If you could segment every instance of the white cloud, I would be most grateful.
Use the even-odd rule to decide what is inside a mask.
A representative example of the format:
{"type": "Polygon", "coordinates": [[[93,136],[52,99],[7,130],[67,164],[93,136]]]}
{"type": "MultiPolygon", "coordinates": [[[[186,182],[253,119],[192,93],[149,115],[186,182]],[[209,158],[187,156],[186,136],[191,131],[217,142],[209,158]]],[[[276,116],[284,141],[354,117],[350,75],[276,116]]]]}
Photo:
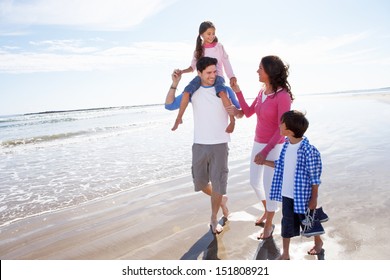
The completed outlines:
{"type": "Polygon", "coordinates": [[[144,19],[156,14],[177,0],[109,0],[45,0],[17,1],[8,0],[0,2],[0,22],[11,24],[46,25],[60,25],[73,26],[91,30],[125,30],[141,23],[144,19]]]}
{"type": "Polygon", "coordinates": [[[356,34],[349,34],[331,37],[319,37],[306,40],[297,40],[293,43],[286,40],[275,40],[271,42],[261,42],[250,45],[242,46],[234,45],[228,54],[236,61],[238,57],[240,61],[247,63],[253,62],[254,56],[258,54],[259,62],[262,56],[276,54],[288,63],[291,64],[314,65],[336,65],[342,63],[360,64],[365,63],[373,64],[378,62],[379,58],[377,56],[378,48],[373,46],[367,47],[362,46],[362,42],[369,39],[369,34],[365,33],[360,33],[356,34]]]}
{"type": "Polygon", "coordinates": [[[76,71],[88,71],[113,69],[125,67],[133,67],[137,65],[143,65],[154,66],[167,63],[179,65],[186,61],[190,62],[188,55],[192,50],[193,46],[188,44],[171,42],[170,43],[158,42],[141,42],[125,46],[116,47],[105,49],[99,49],[95,47],[87,47],[81,46],[85,43],[78,40],[54,40],[52,41],[35,41],[30,43],[37,47],[42,47],[43,51],[39,49],[35,51],[21,51],[18,49],[13,50],[8,48],[0,48],[0,73],[22,73],[45,72],[76,71]]]}
{"type": "MultiPolygon", "coordinates": [[[[31,41],[30,45],[34,45],[34,51],[21,51],[21,49],[4,47],[0,48],[0,72],[7,73],[23,73],[61,71],[87,71],[111,69],[139,66],[155,66],[159,64],[172,65],[172,67],[186,67],[190,64],[193,45],[189,43],[177,42],[140,42],[112,47],[103,46],[105,42],[96,42],[100,39],[91,40],[55,40],[31,41]]],[[[291,65],[299,66],[310,65],[317,65],[322,67],[326,65],[363,64],[386,64],[390,62],[377,56],[375,47],[364,48],[358,43],[368,38],[365,34],[357,34],[328,38],[315,38],[305,42],[291,43],[279,40],[267,43],[256,43],[244,46],[234,45],[228,50],[234,70],[255,72],[261,57],[270,54],[276,54],[291,65]],[[248,65],[254,68],[249,69],[248,65]]]]}
{"type": "Polygon", "coordinates": [[[98,49],[95,47],[83,47],[83,42],[80,40],[46,40],[44,41],[32,41],[31,40],[30,45],[38,47],[43,47],[48,51],[52,52],[56,52],[81,53],[90,53],[95,51],[98,49]]]}

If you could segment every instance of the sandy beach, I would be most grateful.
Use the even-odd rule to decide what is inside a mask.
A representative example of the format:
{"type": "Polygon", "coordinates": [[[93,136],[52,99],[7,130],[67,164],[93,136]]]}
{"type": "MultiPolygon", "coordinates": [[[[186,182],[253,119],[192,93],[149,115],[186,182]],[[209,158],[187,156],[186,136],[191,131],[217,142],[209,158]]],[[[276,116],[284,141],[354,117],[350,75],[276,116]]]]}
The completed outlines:
{"type": "MultiPolygon", "coordinates": [[[[230,215],[222,233],[216,236],[211,234],[208,224],[210,211],[209,200],[204,194],[194,192],[190,175],[155,183],[119,193],[78,206],[17,221],[0,227],[0,259],[5,260],[27,259],[60,260],[192,260],[211,259],[236,260],[275,259],[281,246],[280,227],[281,211],[277,212],[274,220],[276,226],[273,238],[266,241],[256,240],[261,229],[253,224],[260,211],[260,206],[249,184],[249,155],[245,154],[242,159],[229,162],[229,183],[228,190],[230,215]]],[[[311,123],[308,136],[312,143],[317,144],[322,156],[324,168],[320,190],[320,202],[330,219],[323,225],[326,232],[323,236],[325,253],[324,260],[390,260],[390,244],[387,237],[390,227],[387,213],[390,206],[388,174],[390,163],[388,145],[390,130],[388,126],[390,94],[373,95],[326,97],[326,102],[321,104],[315,103],[316,96],[310,97],[315,105],[310,107],[299,104],[297,109],[304,108],[311,123]]],[[[312,247],[313,238],[297,237],[291,242],[291,257],[295,260],[317,260],[305,252],[312,247]]]]}

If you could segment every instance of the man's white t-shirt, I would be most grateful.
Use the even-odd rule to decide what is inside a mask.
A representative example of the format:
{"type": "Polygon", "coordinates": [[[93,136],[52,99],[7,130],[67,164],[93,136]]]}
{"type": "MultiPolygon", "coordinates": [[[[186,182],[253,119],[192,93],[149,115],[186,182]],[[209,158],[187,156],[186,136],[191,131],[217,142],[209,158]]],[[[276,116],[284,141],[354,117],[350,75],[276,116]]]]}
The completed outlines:
{"type": "Polygon", "coordinates": [[[197,91],[195,91],[191,98],[191,102],[193,107],[194,125],[194,143],[199,144],[217,144],[230,142],[230,134],[225,132],[228,122],[228,114],[224,107],[221,99],[216,94],[215,87],[212,86],[208,87],[201,86],[197,91]]]}

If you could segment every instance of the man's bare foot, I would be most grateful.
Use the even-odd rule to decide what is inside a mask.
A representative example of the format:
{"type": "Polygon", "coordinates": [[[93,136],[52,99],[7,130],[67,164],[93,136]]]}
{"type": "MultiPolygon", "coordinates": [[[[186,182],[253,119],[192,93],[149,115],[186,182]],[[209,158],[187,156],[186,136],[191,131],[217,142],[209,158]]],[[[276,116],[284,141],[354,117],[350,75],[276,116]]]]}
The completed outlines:
{"type": "Polygon", "coordinates": [[[275,226],[273,225],[270,227],[264,227],[264,230],[263,231],[257,239],[267,239],[271,237],[273,233],[275,226]]]}
{"type": "Polygon", "coordinates": [[[211,229],[214,234],[219,234],[223,231],[223,227],[219,224],[217,220],[211,220],[210,225],[211,229]]]}
{"type": "Polygon", "coordinates": [[[229,209],[228,211],[227,205],[228,197],[225,195],[223,195],[222,198],[221,207],[224,218],[228,219],[229,213],[229,209]]]}

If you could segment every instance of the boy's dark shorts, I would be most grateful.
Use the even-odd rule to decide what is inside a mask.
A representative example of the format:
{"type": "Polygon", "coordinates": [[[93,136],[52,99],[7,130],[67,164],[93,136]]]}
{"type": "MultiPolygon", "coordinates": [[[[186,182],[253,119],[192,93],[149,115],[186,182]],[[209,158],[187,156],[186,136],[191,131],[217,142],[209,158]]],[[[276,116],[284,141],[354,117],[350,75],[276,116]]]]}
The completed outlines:
{"type": "Polygon", "coordinates": [[[300,214],[294,213],[294,200],[290,198],[282,196],[282,213],[281,232],[281,236],[284,238],[289,238],[297,236],[300,236],[300,230],[303,229],[301,222],[305,217],[305,215],[304,214],[300,214]]]}

